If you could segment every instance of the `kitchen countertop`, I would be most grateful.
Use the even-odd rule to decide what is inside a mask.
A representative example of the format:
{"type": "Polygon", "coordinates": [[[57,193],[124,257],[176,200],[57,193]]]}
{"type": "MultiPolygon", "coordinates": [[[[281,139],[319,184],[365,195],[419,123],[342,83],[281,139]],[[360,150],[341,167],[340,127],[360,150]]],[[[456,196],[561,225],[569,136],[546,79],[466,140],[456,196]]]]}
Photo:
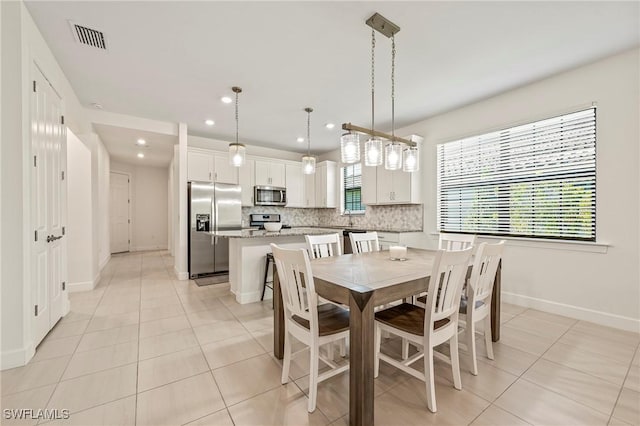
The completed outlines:
{"type": "Polygon", "coordinates": [[[295,227],[290,229],[282,229],[276,232],[271,232],[263,230],[251,229],[246,229],[230,231],[212,231],[208,233],[213,236],[231,238],[256,238],[279,237],[295,236],[314,235],[319,235],[334,232],[339,228],[327,228],[305,227],[295,227]]]}
{"type": "Polygon", "coordinates": [[[332,229],[350,231],[348,230],[360,231],[364,230],[370,232],[376,231],[377,232],[393,232],[397,233],[410,232],[422,232],[422,229],[414,228],[413,229],[409,228],[389,228],[375,227],[371,227],[363,226],[365,227],[355,226],[350,227],[348,226],[331,226],[329,227],[325,227],[325,229],[332,229]]]}

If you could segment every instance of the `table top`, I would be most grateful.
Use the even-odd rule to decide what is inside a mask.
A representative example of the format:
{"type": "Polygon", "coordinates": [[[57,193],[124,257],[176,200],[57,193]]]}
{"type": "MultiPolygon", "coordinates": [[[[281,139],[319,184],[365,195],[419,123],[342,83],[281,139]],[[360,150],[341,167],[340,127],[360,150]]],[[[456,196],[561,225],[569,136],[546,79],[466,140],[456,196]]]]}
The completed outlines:
{"type": "Polygon", "coordinates": [[[401,261],[391,260],[389,251],[383,251],[360,254],[352,254],[311,260],[311,266],[314,278],[335,284],[353,291],[364,292],[369,292],[405,282],[428,278],[431,273],[437,250],[426,250],[409,248],[407,254],[407,260],[401,261]]]}

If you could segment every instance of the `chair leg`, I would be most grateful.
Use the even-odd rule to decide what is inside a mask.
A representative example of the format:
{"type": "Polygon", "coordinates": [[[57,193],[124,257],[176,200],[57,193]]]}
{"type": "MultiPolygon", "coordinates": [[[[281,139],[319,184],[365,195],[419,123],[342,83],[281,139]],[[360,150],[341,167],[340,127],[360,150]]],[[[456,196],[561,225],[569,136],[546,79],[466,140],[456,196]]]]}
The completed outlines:
{"type": "Polygon", "coordinates": [[[313,344],[310,348],[310,364],[309,387],[309,391],[308,412],[313,412],[316,408],[317,389],[318,383],[318,375],[319,353],[319,348],[317,344],[313,344]]]}
{"type": "Polygon", "coordinates": [[[327,355],[328,359],[332,361],[334,361],[334,344],[333,342],[326,345],[327,355]]]}
{"type": "Polygon", "coordinates": [[[473,375],[477,375],[477,358],[475,338],[475,324],[472,319],[471,316],[467,316],[466,333],[466,338],[467,350],[469,353],[471,366],[470,371],[473,375]]]}
{"type": "Polygon", "coordinates": [[[458,391],[462,389],[459,359],[458,336],[456,332],[450,341],[450,352],[452,371],[454,386],[458,391]]]}
{"type": "Polygon", "coordinates": [[[492,341],[491,320],[491,316],[487,315],[485,318],[484,331],[486,350],[488,358],[492,360],[494,359],[494,356],[492,346],[492,341]]]}
{"type": "Polygon", "coordinates": [[[404,360],[408,359],[409,349],[409,342],[407,339],[403,338],[402,341],[402,359],[404,360]]]}
{"type": "Polygon", "coordinates": [[[435,413],[437,410],[435,395],[435,383],[434,370],[433,349],[429,344],[428,347],[425,347],[424,363],[425,379],[427,398],[427,404],[428,408],[431,412],[435,413]]]}
{"type": "Polygon", "coordinates": [[[339,350],[340,356],[344,358],[346,355],[346,338],[339,341],[339,350]]]}
{"type": "Polygon", "coordinates": [[[260,300],[263,302],[265,293],[267,280],[268,276],[269,266],[270,262],[268,257],[266,257],[265,270],[265,272],[263,282],[263,286],[261,298],[260,300]]]}
{"type": "Polygon", "coordinates": [[[292,352],[291,343],[291,337],[287,334],[285,334],[284,351],[282,371],[281,382],[282,384],[286,384],[288,382],[291,359],[291,350],[292,352]]]}
{"type": "Polygon", "coordinates": [[[376,323],[375,338],[375,349],[374,372],[374,378],[377,378],[379,374],[380,358],[382,331],[380,327],[376,323]]]}

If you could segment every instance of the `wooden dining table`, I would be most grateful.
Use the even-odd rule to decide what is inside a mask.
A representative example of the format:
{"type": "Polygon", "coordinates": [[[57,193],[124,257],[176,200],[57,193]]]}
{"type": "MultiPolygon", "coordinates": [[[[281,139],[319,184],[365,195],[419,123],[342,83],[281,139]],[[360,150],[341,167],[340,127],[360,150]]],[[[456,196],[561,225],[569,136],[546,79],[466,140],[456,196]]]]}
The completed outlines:
{"type": "MultiPolygon", "coordinates": [[[[375,356],[374,339],[375,326],[374,321],[374,307],[409,297],[426,291],[434,262],[436,250],[408,249],[407,260],[401,261],[391,260],[387,251],[329,257],[311,260],[311,264],[316,292],[323,298],[348,306],[350,310],[350,340],[349,421],[349,425],[374,425],[374,360],[375,356]]],[[[277,272],[274,270],[274,355],[279,359],[283,358],[285,332],[282,299],[277,272]]],[[[493,341],[498,341],[500,336],[500,295],[501,265],[499,265],[495,278],[491,305],[492,335],[493,341]]]]}

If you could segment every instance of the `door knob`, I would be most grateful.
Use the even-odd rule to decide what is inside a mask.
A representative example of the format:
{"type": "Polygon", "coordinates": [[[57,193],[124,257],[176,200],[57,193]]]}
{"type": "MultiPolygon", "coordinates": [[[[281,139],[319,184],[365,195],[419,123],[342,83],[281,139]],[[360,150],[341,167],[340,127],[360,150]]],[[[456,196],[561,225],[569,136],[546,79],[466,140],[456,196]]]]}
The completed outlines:
{"type": "Polygon", "coordinates": [[[52,236],[48,235],[50,236],[47,236],[47,243],[51,242],[52,240],[52,236]]]}

